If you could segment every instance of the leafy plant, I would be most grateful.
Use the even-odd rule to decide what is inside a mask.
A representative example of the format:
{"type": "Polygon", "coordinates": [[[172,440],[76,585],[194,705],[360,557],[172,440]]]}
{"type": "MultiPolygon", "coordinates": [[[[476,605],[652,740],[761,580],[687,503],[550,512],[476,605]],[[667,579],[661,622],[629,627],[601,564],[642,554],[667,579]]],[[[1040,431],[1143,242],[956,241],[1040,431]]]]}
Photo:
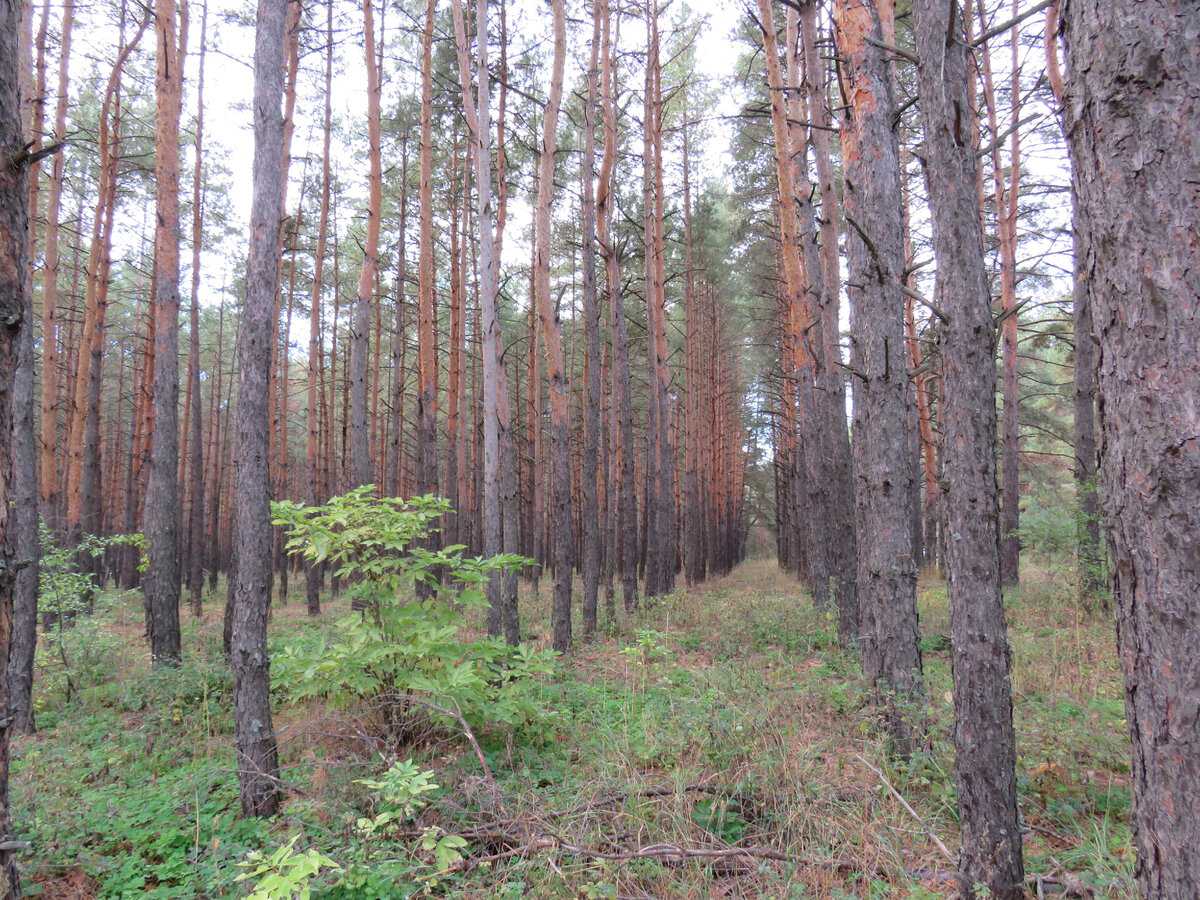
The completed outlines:
{"type": "Polygon", "coordinates": [[[259,878],[247,900],[309,900],[311,893],[310,882],[322,869],[337,870],[341,868],[338,864],[315,849],[297,852],[295,846],[301,835],[294,835],[290,841],[268,856],[259,851],[251,851],[244,862],[238,864],[247,871],[237,877],[237,881],[259,878]]]}
{"type": "MultiPolygon", "coordinates": [[[[81,570],[80,561],[88,557],[99,558],[116,546],[131,546],[143,553],[147,542],[142,534],[121,534],[103,537],[85,533],[75,548],[66,547],[58,541],[44,520],[39,520],[40,559],[38,609],[55,626],[42,653],[46,685],[62,691],[64,702],[69,703],[79,688],[95,671],[110,655],[112,641],[94,620],[81,628],[77,624],[82,615],[94,612],[98,587],[93,573],[81,570]]],[[[51,691],[43,691],[43,704],[46,696],[51,691]]]]}
{"type": "Polygon", "coordinates": [[[472,726],[494,722],[519,726],[539,716],[541,708],[529,686],[533,677],[551,672],[555,653],[523,646],[512,649],[496,638],[466,642],[461,635],[466,611],[487,605],[481,586],[493,572],[514,570],[529,561],[514,555],[470,559],[463,556],[464,547],[455,545],[436,552],[419,546],[437,518],[450,510],[447,501],[432,497],[410,499],[374,498],[370,485],[332,499],[321,507],[304,507],[291,503],[276,503],[274,522],[289,527],[288,549],[315,562],[332,562],[336,575],[351,582],[365,612],[338,620],[335,640],[285,640],[273,650],[272,672],[275,689],[294,700],[322,697],[344,706],[366,700],[381,702],[392,737],[403,738],[416,722],[430,715],[427,707],[410,702],[412,695],[426,695],[457,709],[472,726]],[[424,601],[415,596],[419,583],[437,592],[424,601]]]}

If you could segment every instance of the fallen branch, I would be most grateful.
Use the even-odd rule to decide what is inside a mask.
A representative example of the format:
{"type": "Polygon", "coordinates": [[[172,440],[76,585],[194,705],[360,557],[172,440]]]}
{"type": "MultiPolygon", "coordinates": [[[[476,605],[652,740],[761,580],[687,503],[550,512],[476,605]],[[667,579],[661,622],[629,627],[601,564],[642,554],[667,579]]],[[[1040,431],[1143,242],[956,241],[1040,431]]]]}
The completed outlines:
{"type": "Polygon", "coordinates": [[[956,866],[958,861],[945,844],[936,833],[903,797],[889,781],[881,770],[877,768],[860,755],[856,754],[856,758],[871,770],[878,777],[881,782],[922,828],[932,840],[947,860],[956,866]]]}

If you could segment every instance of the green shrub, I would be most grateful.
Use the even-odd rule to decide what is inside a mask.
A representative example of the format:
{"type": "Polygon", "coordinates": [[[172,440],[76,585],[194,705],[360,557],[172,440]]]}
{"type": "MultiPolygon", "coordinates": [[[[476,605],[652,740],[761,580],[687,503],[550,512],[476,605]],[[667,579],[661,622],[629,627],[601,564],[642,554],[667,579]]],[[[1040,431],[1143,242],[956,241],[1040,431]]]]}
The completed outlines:
{"type": "Polygon", "coordinates": [[[348,580],[364,611],[338,620],[334,639],[285,639],[273,648],[272,673],[275,691],[295,701],[321,697],[343,706],[369,701],[383,703],[386,722],[399,736],[428,715],[428,708],[410,701],[415,694],[460,713],[474,727],[490,723],[521,725],[539,716],[540,706],[530,688],[531,678],[551,672],[555,653],[523,646],[511,648],[498,639],[464,640],[464,611],[486,605],[482,586],[492,573],[515,570],[530,561],[511,554],[485,560],[463,558],[461,545],[434,552],[416,545],[428,535],[433,521],[450,510],[447,501],[431,497],[410,499],[374,498],[370,485],[332,499],[324,506],[304,507],[291,503],[276,503],[274,522],[289,527],[288,549],[315,562],[331,562],[337,576],[348,580]],[[425,601],[416,597],[416,585],[425,584],[436,594],[425,601]]]}

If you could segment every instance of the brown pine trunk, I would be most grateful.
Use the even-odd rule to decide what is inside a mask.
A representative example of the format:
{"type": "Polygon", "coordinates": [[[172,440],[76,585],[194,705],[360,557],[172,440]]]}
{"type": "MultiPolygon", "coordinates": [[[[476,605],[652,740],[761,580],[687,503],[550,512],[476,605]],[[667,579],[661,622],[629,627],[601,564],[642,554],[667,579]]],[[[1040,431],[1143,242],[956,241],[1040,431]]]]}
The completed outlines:
{"type": "Polygon", "coordinates": [[[637,564],[637,502],[635,493],[630,365],[619,256],[611,233],[615,209],[615,177],[618,139],[616,117],[617,75],[613,16],[608,0],[597,0],[602,16],[601,87],[605,135],[604,155],[597,190],[598,243],[605,263],[605,278],[608,297],[612,355],[610,424],[611,446],[609,484],[610,498],[609,531],[612,536],[613,567],[621,581],[624,608],[630,612],[638,607],[637,564]]]}
{"type": "MultiPolygon", "coordinates": [[[[10,495],[8,486],[15,461],[11,446],[13,422],[11,405],[23,331],[31,326],[33,320],[25,317],[32,304],[28,279],[27,239],[29,187],[28,158],[23,149],[26,141],[20,113],[18,30],[20,4],[14,0],[0,2],[0,158],[8,162],[0,168],[0,322],[0,436],[0,538],[0,551],[4,565],[0,567],[0,673],[8,673],[13,622],[13,594],[17,548],[15,534],[17,523],[9,513],[15,497],[10,495]]],[[[9,755],[11,727],[0,728],[0,833],[7,835],[14,833],[9,808],[9,755]]],[[[21,896],[13,850],[0,850],[0,899],[7,900],[21,896]]],[[[14,712],[7,676],[0,679],[0,716],[6,721],[14,712]]]]}
{"type": "MultiPolygon", "coordinates": [[[[781,228],[780,248],[784,274],[783,330],[789,363],[784,373],[795,382],[789,393],[795,392],[798,430],[794,466],[794,523],[803,542],[800,555],[806,563],[804,570],[814,604],[821,608],[829,603],[829,569],[825,549],[830,542],[820,526],[830,520],[822,494],[826,480],[820,464],[825,454],[821,438],[826,429],[821,427],[814,389],[815,366],[811,347],[819,342],[819,323],[814,321],[809,302],[810,294],[820,295],[809,282],[819,264],[815,252],[815,237],[810,233],[802,247],[801,224],[797,215],[797,185],[794,178],[796,159],[803,160],[802,148],[793,147],[788,120],[799,118],[799,107],[794,108],[790,117],[784,99],[782,74],[770,0],[759,0],[760,20],[764,30],[764,43],[775,150],[778,212],[781,228]],[[812,331],[817,330],[818,338],[814,341],[812,331]]],[[[799,94],[798,61],[790,54],[789,86],[794,97],[799,94]]],[[[789,46],[795,29],[789,20],[789,46]]],[[[805,210],[811,215],[811,208],[805,200],[805,210]]],[[[805,223],[811,233],[812,220],[805,223]]]]}
{"type": "Polygon", "coordinates": [[[369,190],[366,233],[351,332],[349,365],[351,481],[353,487],[373,482],[373,468],[370,453],[367,388],[368,346],[372,297],[376,279],[378,250],[382,210],[381,107],[381,82],[375,35],[372,0],[363,0],[363,36],[367,77],[369,190]]]}
{"type": "MultiPolygon", "coordinates": [[[[58,343],[59,222],[65,167],[64,156],[58,152],[53,159],[45,215],[46,220],[43,266],[42,319],[41,449],[39,459],[41,482],[40,501],[43,513],[52,527],[57,523],[59,514],[59,463],[58,456],[59,386],[62,382],[58,343]]],[[[63,10],[54,133],[54,142],[61,142],[65,137],[68,102],[69,66],[74,14],[74,0],[64,0],[63,10]]]]}
{"type": "Polygon", "coordinates": [[[142,528],[148,539],[148,565],[144,586],[150,617],[151,657],[156,663],[175,666],[180,658],[179,607],[180,587],[178,549],[179,518],[178,465],[178,404],[179,230],[179,124],[182,96],[183,59],[186,48],[186,6],[177,35],[175,0],[155,0],[155,25],[158,43],[156,88],[156,222],[151,314],[155,323],[155,348],[153,378],[154,429],[151,438],[150,463],[142,528]]]}
{"type": "MultiPolygon", "coordinates": [[[[1014,45],[1011,127],[1010,172],[1007,181],[1002,163],[1002,141],[996,142],[991,151],[994,200],[1001,271],[1000,302],[1003,319],[1001,337],[1003,414],[1001,436],[1001,541],[1002,582],[1005,587],[1017,586],[1019,579],[1019,497],[1018,328],[1016,286],[1016,218],[1019,183],[1019,120],[1020,96],[1015,45],[1017,32],[1015,26],[1012,33],[1014,45]]],[[[989,44],[984,40],[980,50],[985,99],[987,103],[990,133],[995,137],[999,135],[997,104],[989,44]]],[[[977,9],[981,25],[986,30],[985,12],[982,2],[977,9]]]]}
{"type": "MultiPolygon", "coordinates": [[[[453,13],[461,87],[476,181],[479,264],[479,296],[483,393],[482,422],[482,547],[485,558],[504,551],[513,552],[517,545],[517,523],[514,515],[515,457],[512,451],[511,416],[506,373],[504,369],[502,335],[497,306],[499,287],[499,243],[492,213],[487,6],[486,0],[477,0],[475,15],[477,43],[476,67],[477,93],[472,97],[470,57],[463,10],[454,0],[453,13]]],[[[520,643],[514,579],[494,573],[486,584],[489,604],[488,633],[493,636],[504,634],[510,645],[520,643]]]]}
{"type": "Polygon", "coordinates": [[[833,13],[839,54],[843,58],[850,102],[842,128],[845,181],[845,215],[850,233],[847,239],[848,293],[851,305],[852,363],[855,370],[853,449],[855,483],[861,649],[864,674],[877,692],[895,751],[905,756],[914,746],[913,725],[904,710],[924,697],[916,603],[916,568],[910,538],[912,470],[908,458],[907,370],[904,343],[903,303],[904,251],[902,240],[900,168],[894,127],[895,105],[881,22],[881,4],[871,0],[836,0],[833,13]]]}
{"type": "Polygon", "coordinates": [[[274,318],[279,259],[279,215],[283,185],[283,119],[280,108],[283,90],[285,3],[275,0],[261,0],[258,10],[256,39],[254,106],[255,144],[249,254],[246,273],[246,293],[239,337],[237,427],[239,460],[236,472],[235,506],[238,547],[230,635],[230,660],[234,682],[235,739],[238,761],[240,797],[243,815],[269,817],[278,810],[280,795],[277,785],[279,764],[270,706],[269,656],[266,644],[266,624],[270,606],[272,529],[270,525],[269,434],[270,411],[268,389],[276,330],[274,318]]]}
{"type": "Polygon", "coordinates": [[[420,249],[418,279],[418,373],[417,422],[417,490],[423,494],[436,494],[438,490],[437,454],[436,317],[434,294],[432,158],[432,41],[436,0],[427,0],[422,49],[422,96],[420,138],[420,249]]]}
{"type": "Polygon", "coordinates": [[[838,206],[832,161],[831,128],[834,124],[827,102],[827,64],[818,53],[817,3],[810,0],[801,4],[800,27],[805,63],[805,86],[811,120],[818,126],[811,129],[811,138],[820,195],[820,250],[821,290],[819,299],[823,366],[817,375],[828,422],[829,474],[834,535],[830,561],[831,586],[839,613],[839,643],[846,650],[858,645],[859,613],[857,592],[855,506],[850,445],[846,419],[846,401],[840,342],[840,276],[838,206]]]}
{"type": "MultiPolygon", "coordinates": [[[[1100,542],[1100,500],[1097,491],[1097,452],[1095,427],[1097,346],[1093,335],[1092,318],[1083,265],[1088,255],[1079,230],[1075,228],[1072,235],[1075,267],[1073,290],[1073,331],[1075,347],[1074,364],[1073,428],[1074,474],[1077,502],[1076,557],[1077,561],[1079,596],[1085,607],[1107,606],[1104,560],[1100,542]]],[[[1061,106],[1064,88],[1056,41],[1059,24],[1058,3],[1053,3],[1047,12],[1045,43],[1048,76],[1055,99],[1061,106]]],[[[1079,205],[1073,194],[1072,203],[1073,209],[1079,205]]]]}
{"type": "Polygon", "coordinates": [[[554,595],[552,609],[553,646],[559,653],[571,650],[571,604],[573,540],[570,495],[569,400],[562,346],[560,322],[550,294],[551,218],[558,121],[562,97],[566,46],[565,0],[552,0],[554,39],[554,59],[548,100],[544,112],[539,161],[537,200],[535,210],[536,260],[534,268],[535,297],[545,349],[551,404],[551,502],[550,527],[553,537],[554,595]]]}
{"type": "Polygon", "coordinates": [[[582,312],[587,343],[585,367],[586,375],[585,428],[581,470],[583,505],[580,518],[583,591],[583,628],[585,636],[594,633],[597,627],[601,537],[598,499],[600,442],[602,430],[600,409],[602,388],[601,377],[600,322],[597,298],[595,172],[595,129],[598,83],[598,67],[601,39],[601,24],[598,5],[594,5],[589,65],[586,73],[587,95],[585,101],[581,198],[582,312]]]}
{"type": "MultiPolygon", "coordinates": [[[[333,2],[327,2],[325,64],[325,84],[322,163],[320,207],[310,303],[310,328],[307,371],[306,443],[305,470],[306,485],[305,502],[312,507],[323,501],[319,468],[320,423],[319,425],[322,298],[324,287],[324,261],[329,223],[331,170],[330,159],[332,117],[333,2]]],[[[320,615],[320,593],[323,582],[322,569],[319,565],[308,565],[306,569],[306,599],[308,616],[320,615]]]]}
{"type": "MultiPolygon", "coordinates": [[[[0,503],[12,502],[13,517],[0,527],[5,560],[17,559],[23,563],[7,586],[0,582],[0,621],[7,620],[8,648],[0,656],[8,686],[0,695],[0,714],[12,714],[12,727],[25,734],[34,732],[32,689],[37,632],[37,612],[39,577],[39,519],[35,414],[33,315],[31,262],[35,255],[33,222],[37,213],[36,160],[0,184],[0,203],[7,208],[23,184],[27,186],[25,222],[28,226],[26,252],[17,251],[11,258],[0,258],[0,265],[21,264],[24,270],[0,281],[6,315],[14,308],[19,310],[21,326],[5,328],[4,342],[15,336],[15,345],[0,355],[15,351],[16,365],[6,375],[7,364],[0,365],[0,396],[7,394],[11,397],[11,417],[0,417],[0,428],[12,428],[1,439],[6,446],[0,452],[0,472],[7,472],[8,497],[0,496],[0,503]]],[[[44,82],[44,55],[39,45],[36,95],[16,98],[32,116],[32,129],[22,128],[19,133],[34,141],[31,152],[41,152],[41,89],[44,82]]],[[[0,242],[22,235],[14,208],[0,213],[0,242]]],[[[0,824],[6,824],[7,794],[6,783],[0,791],[0,824]]],[[[6,758],[9,728],[5,727],[0,756],[6,758]]],[[[22,65],[28,65],[30,46],[22,47],[22,65]]],[[[12,159],[11,148],[4,146],[0,159],[12,159]]],[[[44,39],[46,18],[43,14],[41,31],[44,39]]]]}
{"type": "Polygon", "coordinates": [[[916,0],[913,9],[924,138],[924,163],[937,265],[937,293],[946,315],[945,339],[941,344],[943,374],[942,407],[947,524],[955,539],[948,542],[946,563],[950,606],[954,694],[957,801],[962,841],[959,865],[961,896],[971,898],[982,885],[990,898],[1025,898],[1021,827],[1017,805],[1009,649],[1001,590],[1001,562],[994,446],[996,428],[994,347],[995,331],[985,268],[980,209],[976,189],[976,155],[969,131],[961,126],[968,111],[968,51],[963,24],[953,0],[916,0]]]}
{"type": "Polygon", "coordinates": [[[190,412],[190,453],[185,453],[191,476],[190,509],[188,540],[190,565],[187,580],[193,615],[201,616],[203,585],[202,548],[204,533],[204,465],[202,408],[200,392],[200,378],[199,290],[203,231],[203,206],[204,202],[202,148],[204,100],[204,74],[207,28],[207,4],[205,0],[202,11],[199,64],[197,82],[198,110],[194,146],[192,248],[192,271],[187,402],[185,406],[190,412]]]}
{"type": "Polygon", "coordinates": [[[643,181],[646,272],[650,393],[648,407],[646,485],[646,596],[651,597],[667,593],[673,588],[675,563],[674,522],[674,455],[670,444],[669,349],[666,333],[664,201],[662,154],[663,131],[662,120],[661,61],[659,53],[658,0],[648,7],[648,53],[644,102],[643,181]]]}
{"type": "MultiPolygon", "coordinates": [[[[85,500],[92,492],[96,474],[87,466],[92,457],[87,451],[86,436],[90,409],[98,417],[98,407],[89,407],[89,381],[102,356],[102,341],[108,289],[107,271],[116,193],[115,186],[120,135],[118,94],[123,65],[144,31],[148,19],[143,21],[135,35],[121,50],[110,74],[101,107],[98,136],[100,183],[93,217],[81,335],[71,345],[78,346],[76,372],[73,385],[67,453],[66,491],[67,498],[66,535],[69,546],[78,541],[85,527],[85,500]]],[[[93,384],[99,387],[98,372],[93,384]]]]}
{"type": "Polygon", "coordinates": [[[683,570],[688,587],[701,583],[706,577],[706,560],[702,550],[699,472],[700,449],[699,394],[700,360],[699,335],[692,235],[692,209],[688,131],[688,112],[685,104],[683,123],[683,164],[685,279],[685,352],[686,386],[683,437],[685,450],[683,502],[683,570]]]}
{"type": "Polygon", "coordinates": [[[1200,270],[1200,243],[1196,235],[1200,150],[1195,137],[1200,105],[1200,20],[1192,4],[1074,0],[1063,6],[1063,31],[1068,57],[1064,111],[1077,203],[1075,223],[1085,256],[1082,266],[1098,349],[1099,424],[1101,436],[1100,494],[1111,556],[1118,645],[1125,678],[1127,719],[1133,750],[1133,830],[1138,849],[1137,876],[1144,898],[1192,898],[1200,881],[1200,743],[1197,739],[1196,685],[1200,684],[1200,542],[1200,406],[1200,296],[1195,273],[1200,270]]]}

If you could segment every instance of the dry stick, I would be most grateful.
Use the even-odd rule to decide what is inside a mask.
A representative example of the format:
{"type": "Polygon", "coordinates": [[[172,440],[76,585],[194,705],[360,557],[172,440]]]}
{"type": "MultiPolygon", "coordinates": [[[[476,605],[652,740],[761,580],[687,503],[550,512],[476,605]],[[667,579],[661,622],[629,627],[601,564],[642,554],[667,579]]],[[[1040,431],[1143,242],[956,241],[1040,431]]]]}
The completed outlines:
{"type": "Polygon", "coordinates": [[[856,758],[871,770],[889,791],[902,805],[933,841],[940,851],[952,864],[957,865],[957,860],[945,844],[925,821],[913,808],[888,780],[881,770],[877,768],[860,755],[856,754],[856,758]]]}

